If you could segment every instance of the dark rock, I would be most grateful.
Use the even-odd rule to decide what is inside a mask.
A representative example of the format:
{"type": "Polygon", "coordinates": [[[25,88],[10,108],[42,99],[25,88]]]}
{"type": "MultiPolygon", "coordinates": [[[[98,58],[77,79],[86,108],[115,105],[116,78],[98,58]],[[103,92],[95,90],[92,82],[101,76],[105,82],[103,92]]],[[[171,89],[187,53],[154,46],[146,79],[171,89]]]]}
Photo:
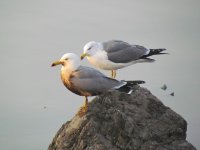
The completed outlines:
{"type": "Polygon", "coordinates": [[[119,150],[195,150],[195,147],[186,141],[186,137],[187,123],[183,118],[168,107],[164,106],[162,102],[150,93],[147,89],[136,86],[134,92],[130,95],[125,94],[117,91],[108,92],[97,97],[90,103],[88,113],[83,117],[76,116],[62,126],[49,146],[48,150],[119,150]]]}

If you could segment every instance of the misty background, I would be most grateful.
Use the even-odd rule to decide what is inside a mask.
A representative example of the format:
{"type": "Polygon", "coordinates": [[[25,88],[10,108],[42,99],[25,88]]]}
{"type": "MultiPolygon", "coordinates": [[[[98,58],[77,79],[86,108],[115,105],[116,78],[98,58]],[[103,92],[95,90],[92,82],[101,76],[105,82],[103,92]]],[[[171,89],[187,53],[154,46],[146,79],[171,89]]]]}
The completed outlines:
{"type": "MultiPolygon", "coordinates": [[[[166,105],[185,118],[188,123],[187,140],[200,150],[200,108],[199,92],[200,82],[200,65],[199,58],[200,52],[199,48],[200,38],[200,1],[196,0],[170,0],[166,1],[154,0],[145,0],[141,1],[133,0],[121,0],[117,1],[113,0],[108,1],[104,0],[99,1],[95,0],[74,1],[64,0],[37,0],[33,1],[29,0],[0,0],[0,69],[0,149],[9,150],[15,149],[42,150],[47,148],[57,131],[64,122],[71,119],[83,103],[83,98],[68,91],[63,85],[60,79],[60,67],[50,68],[52,62],[59,59],[64,53],[71,52],[81,55],[83,47],[90,40],[101,41],[105,41],[113,39],[122,40],[134,44],[142,45],[148,48],[166,48],[170,55],[154,56],[157,62],[137,64],[117,71],[117,79],[130,80],[134,80],[138,79],[145,80],[146,84],[141,86],[146,87],[166,105]],[[164,84],[167,84],[168,88],[165,92],[159,88],[164,84]],[[174,97],[170,96],[171,91],[175,93],[174,97]]],[[[82,64],[92,67],[85,59],[82,64]]],[[[110,72],[100,70],[106,75],[110,75],[110,72]]]]}

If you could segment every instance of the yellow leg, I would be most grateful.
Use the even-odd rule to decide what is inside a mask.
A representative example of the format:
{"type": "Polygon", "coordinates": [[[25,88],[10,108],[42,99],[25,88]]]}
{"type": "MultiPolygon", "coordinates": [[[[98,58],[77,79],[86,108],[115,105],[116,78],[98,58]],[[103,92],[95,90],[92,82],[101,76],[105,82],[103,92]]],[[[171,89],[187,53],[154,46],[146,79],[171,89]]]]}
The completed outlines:
{"type": "Polygon", "coordinates": [[[112,70],[112,76],[111,76],[114,80],[116,76],[116,70],[112,70]]]}
{"type": "Polygon", "coordinates": [[[88,100],[87,96],[85,96],[84,103],[84,107],[87,111],[88,107],[88,100]]]}
{"type": "Polygon", "coordinates": [[[87,96],[85,96],[84,103],[84,104],[80,109],[78,112],[78,116],[81,117],[83,117],[86,113],[88,109],[88,101],[87,96]]]}

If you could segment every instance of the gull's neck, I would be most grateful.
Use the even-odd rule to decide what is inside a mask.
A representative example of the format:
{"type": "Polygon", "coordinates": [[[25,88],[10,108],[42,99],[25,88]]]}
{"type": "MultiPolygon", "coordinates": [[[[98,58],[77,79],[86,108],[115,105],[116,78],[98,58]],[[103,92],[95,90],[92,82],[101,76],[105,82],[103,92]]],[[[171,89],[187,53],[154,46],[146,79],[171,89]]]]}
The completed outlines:
{"type": "Polygon", "coordinates": [[[61,71],[61,77],[65,79],[66,80],[67,80],[71,77],[70,76],[74,70],[75,71],[80,65],[80,61],[70,61],[68,62],[62,66],[61,71]]]}
{"type": "Polygon", "coordinates": [[[101,51],[103,50],[103,44],[99,42],[96,42],[97,46],[97,49],[101,51]]]}

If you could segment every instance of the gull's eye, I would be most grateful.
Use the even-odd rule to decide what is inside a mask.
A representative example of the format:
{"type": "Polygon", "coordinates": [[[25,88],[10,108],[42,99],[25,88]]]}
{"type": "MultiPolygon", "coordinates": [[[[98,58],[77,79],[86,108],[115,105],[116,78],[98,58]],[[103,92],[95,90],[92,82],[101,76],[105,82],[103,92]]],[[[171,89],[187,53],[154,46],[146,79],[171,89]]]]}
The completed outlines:
{"type": "Polygon", "coordinates": [[[65,58],[65,60],[68,60],[68,58],[65,58]]]}
{"type": "Polygon", "coordinates": [[[93,47],[90,47],[86,50],[89,50],[93,47]]]}

